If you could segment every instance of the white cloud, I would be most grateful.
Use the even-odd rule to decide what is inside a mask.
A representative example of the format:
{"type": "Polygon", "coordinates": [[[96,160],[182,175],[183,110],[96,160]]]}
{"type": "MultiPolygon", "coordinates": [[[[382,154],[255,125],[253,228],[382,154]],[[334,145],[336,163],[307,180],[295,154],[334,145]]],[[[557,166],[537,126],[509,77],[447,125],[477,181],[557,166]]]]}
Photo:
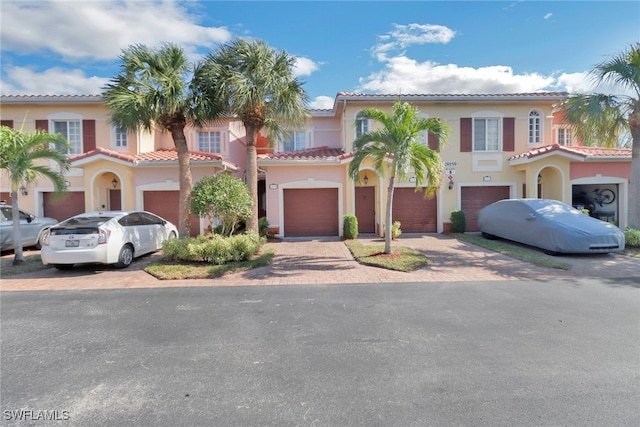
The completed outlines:
{"type": "Polygon", "coordinates": [[[0,35],[3,50],[32,54],[46,52],[52,52],[69,61],[82,59],[111,60],[116,58],[123,48],[135,43],[139,43],[156,46],[163,42],[173,42],[184,47],[186,52],[192,52],[198,47],[209,47],[213,44],[227,41],[232,35],[225,27],[216,28],[197,25],[197,17],[189,14],[186,8],[172,0],[165,0],[160,2],[129,0],[118,1],[110,0],[77,2],[61,1],[3,1],[0,35]]]}
{"type": "Polygon", "coordinates": [[[310,102],[310,108],[315,109],[331,109],[333,108],[334,100],[336,100],[332,97],[326,96],[319,96],[314,99],[314,100],[310,102]]]}
{"type": "Polygon", "coordinates": [[[315,71],[319,69],[319,65],[311,59],[303,57],[297,57],[295,65],[293,70],[293,74],[297,77],[302,76],[306,76],[310,75],[315,71]]]}
{"type": "Polygon", "coordinates": [[[547,20],[553,17],[553,14],[552,13],[548,13],[544,15],[544,19],[547,20]]]}
{"type": "Polygon", "coordinates": [[[358,90],[367,92],[380,93],[401,93],[408,94],[429,93],[433,94],[450,93],[454,94],[467,93],[516,93],[549,90],[547,88],[555,83],[555,78],[534,73],[515,74],[511,67],[500,65],[479,68],[461,67],[455,64],[441,65],[431,61],[419,62],[405,56],[398,56],[387,60],[383,70],[371,74],[365,78],[361,78],[358,90]]]}
{"type": "Polygon", "coordinates": [[[379,37],[380,42],[372,48],[372,53],[378,60],[383,61],[387,59],[387,53],[405,49],[410,46],[436,43],[445,44],[451,41],[457,33],[445,26],[429,24],[419,24],[413,23],[408,25],[394,24],[394,29],[388,33],[379,37]]]}
{"type": "Polygon", "coordinates": [[[76,69],[66,69],[57,67],[48,69],[42,72],[26,67],[4,66],[5,76],[0,86],[2,89],[2,95],[76,95],[97,94],[101,94],[101,87],[107,83],[108,78],[92,76],[87,76],[82,70],[76,69]]]}

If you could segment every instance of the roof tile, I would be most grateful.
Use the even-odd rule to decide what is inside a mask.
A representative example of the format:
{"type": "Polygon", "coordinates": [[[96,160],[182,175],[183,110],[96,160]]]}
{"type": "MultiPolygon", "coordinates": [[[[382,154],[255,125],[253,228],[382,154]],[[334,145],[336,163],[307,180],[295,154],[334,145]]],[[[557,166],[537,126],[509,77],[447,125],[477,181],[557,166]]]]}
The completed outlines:
{"type": "Polygon", "coordinates": [[[610,148],[583,146],[563,146],[558,144],[554,144],[536,148],[520,154],[511,157],[509,160],[524,159],[529,159],[553,152],[557,151],[563,153],[571,154],[583,157],[584,158],[591,158],[595,157],[600,158],[613,158],[627,157],[631,158],[631,149],[617,148],[610,148]]]}
{"type": "Polygon", "coordinates": [[[265,154],[258,156],[260,159],[271,160],[325,160],[329,158],[337,158],[341,159],[349,156],[341,148],[330,148],[326,146],[320,146],[322,147],[317,147],[293,151],[278,152],[265,154]]]}

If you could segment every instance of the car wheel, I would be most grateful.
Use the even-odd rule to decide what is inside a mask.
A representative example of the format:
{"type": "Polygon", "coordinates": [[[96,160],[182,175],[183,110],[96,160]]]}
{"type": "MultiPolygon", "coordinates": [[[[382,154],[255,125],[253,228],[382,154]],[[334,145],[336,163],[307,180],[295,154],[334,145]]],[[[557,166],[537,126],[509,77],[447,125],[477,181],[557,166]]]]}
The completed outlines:
{"type": "Polygon", "coordinates": [[[131,245],[128,244],[123,246],[120,252],[117,264],[116,265],[117,268],[126,268],[132,263],[133,259],[133,249],[131,245]]]}
{"type": "Polygon", "coordinates": [[[168,240],[171,240],[177,238],[176,234],[175,232],[171,232],[169,236],[168,235],[168,240]]]}
{"type": "Polygon", "coordinates": [[[73,268],[74,264],[53,264],[54,268],[58,269],[59,270],[69,270],[73,268]]]}
{"type": "Polygon", "coordinates": [[[40,235],[39,235],[35,245],[35,248],[39,250],[42,249],[42,248],[44,244],[44,238],[47,231],[46,229],[41,231],[40,235]]]}
{"type": "Polygon", "coordinates": [[[488,240],[495,240],[498,238],[494,235],[489,233],[482,232],[481,234],[483,238],[487,239],[488,240]]]}

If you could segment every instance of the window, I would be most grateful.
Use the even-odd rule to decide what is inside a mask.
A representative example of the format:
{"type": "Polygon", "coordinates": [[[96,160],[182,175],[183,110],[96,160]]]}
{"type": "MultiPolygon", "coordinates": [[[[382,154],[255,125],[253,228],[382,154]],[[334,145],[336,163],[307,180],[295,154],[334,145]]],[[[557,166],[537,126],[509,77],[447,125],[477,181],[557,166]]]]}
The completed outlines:
{"type": "Polygon", "coordinates": [[[221,153],[221,133],[218,131],[211,131],[209,132],[198,132],[198,150],[203,152],[214,153],[221,153]]]}
{"type": "Polygon", "coordinates": [[[57,147],[57,149],[67,155],[82,154],[82,131],[81,120],[53,120],[53,133],[62,135],[68,141],[70,146],[69,148],[57,147]]]}
{"type": "Polygon", "coordinates": [[[542,141],[542,133],[541,131],[542,127],[542,123],[541,116],[540,112],[534,110],[529,113],[529,121],[528,140],[529,144],[540,144],[542,141]]]}
{"type": "Polygon", "coordinates": [[[573,136],[572,134],[572,130],[567,128],[559,128],[558,131],[558,136],[557,140],[559,145],[567,146],[572,145],[573,136]]]}
{"type": "Polygon", "coordinates": [[[114,135],[114,143],[115,147],[124,148],[122,147],[127,147],[127,131],[122,128],[118,126],[117,126],[113,129],[114,135]]]}
{"type": "Polygon", "coordinates": [[[283,151],[292,151],[299,150],[307,148],[306,139],[306,131],[291,131],[285,138],[282,143],[283,147],[283,151]]]}
{"type": "Polygon", "coordinates": [[[473,123],[473,147],[474,151],[498,151],[500,146],[500,131],[499,133],[500,125],[500,119],[496,118],[474,118],[473,123]]]}
{"type": "Polygon", "coordinates": [[[359,137],[363,134],[368,132],[369,130],[369,120],[367,119],[358,119],[356,120],[356,124],[355,135],[357,139],[359,137]]]}

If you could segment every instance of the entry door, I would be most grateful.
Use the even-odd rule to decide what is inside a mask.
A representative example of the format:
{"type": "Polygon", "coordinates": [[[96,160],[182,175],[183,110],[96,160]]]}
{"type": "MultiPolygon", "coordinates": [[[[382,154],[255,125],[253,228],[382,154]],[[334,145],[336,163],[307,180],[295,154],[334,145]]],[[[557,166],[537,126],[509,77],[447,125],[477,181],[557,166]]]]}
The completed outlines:
{"type": "Polygon", "coordinates": [[[109,190],[109,209],[113,211],[118,211],[122,209],[121,206],[121,190],[109,190]]]}
{"type": "Polygon", "coordinates": [[[355,214],[358,220],[358,233],[375,233],[375,187],[355,187],[355,214]]]}

